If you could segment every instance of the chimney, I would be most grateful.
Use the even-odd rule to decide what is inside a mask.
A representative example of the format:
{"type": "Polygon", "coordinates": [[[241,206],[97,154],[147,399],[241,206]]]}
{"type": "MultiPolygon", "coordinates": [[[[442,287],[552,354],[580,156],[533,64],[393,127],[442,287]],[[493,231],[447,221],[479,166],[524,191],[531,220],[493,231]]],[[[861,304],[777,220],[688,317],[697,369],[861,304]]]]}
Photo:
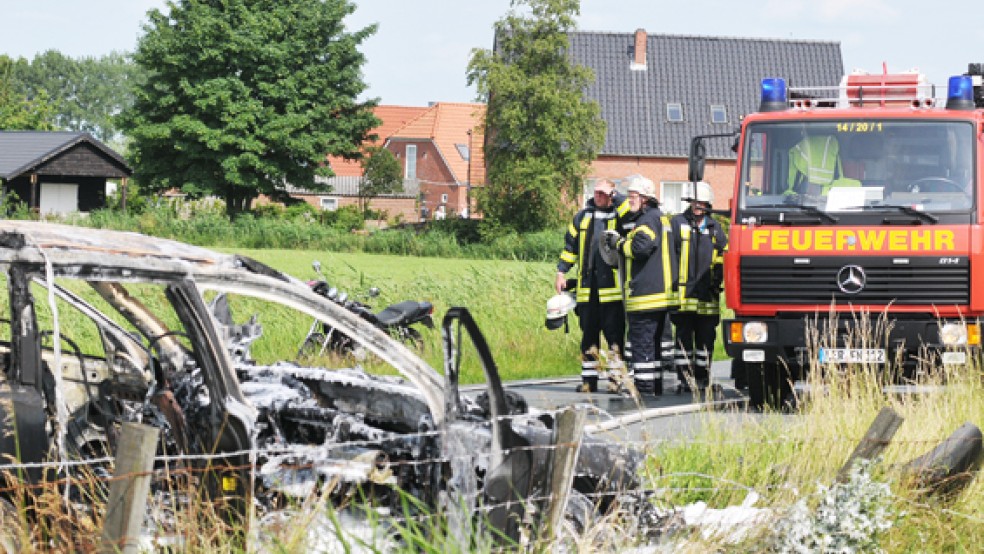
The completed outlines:
{"type": "Polygon", "coordinates": [[[635,70],[646,70],[646,55],[647,35],[645,29],[640,28],[635,31],[634,50],[634,59],[630,66],[630,69],[635,70]]]}

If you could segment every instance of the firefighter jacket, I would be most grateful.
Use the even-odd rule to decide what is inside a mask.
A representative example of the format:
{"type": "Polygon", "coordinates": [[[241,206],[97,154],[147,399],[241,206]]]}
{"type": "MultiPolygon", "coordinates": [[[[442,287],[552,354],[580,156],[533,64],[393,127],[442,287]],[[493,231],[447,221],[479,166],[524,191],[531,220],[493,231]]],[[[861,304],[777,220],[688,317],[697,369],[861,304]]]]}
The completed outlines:
{"type": "Polygon", "coordinates": [[[628,233],[621,245],[621,251],[626,260],[627,286],[626,312],[644,312],[676,309],[680,303],[676,289],[678,277],[678,261],[670,218],[663,215],[657,207],[645,206],[639,212],[628,214],[621,228],[628,233]]]}
{"type": "Polygon", "coordinates": [[[700,223],[696,222],[693,213],[689,210],[672,218],[672,224],[679,247],[679,265],[678,288],[681,312],[693,312],[699,315],[720,315],[719,301],[721,288],[723,281],[723,253],[727,250],[728,240],[720,224],[709,215],[705,216],[700,223]]]}
{"type": "Polygon", "coordinates": [[[576,264],[578,268],[576,302],[588,303],[592,286],[598,289],[599,301],[603,303],[622,301],[622,294],[617,275],[617,269],[607,264],[601,256],[599,242],[605,230],[617,230],[619,218],[628,213],[629,205],[623,196],[616,194],[613,198],[612,207],[599,209],[591,198],[585,208],[576,213],[565,235],[565,246],[557,266],[559,272],[566,273],[576,264]]]}

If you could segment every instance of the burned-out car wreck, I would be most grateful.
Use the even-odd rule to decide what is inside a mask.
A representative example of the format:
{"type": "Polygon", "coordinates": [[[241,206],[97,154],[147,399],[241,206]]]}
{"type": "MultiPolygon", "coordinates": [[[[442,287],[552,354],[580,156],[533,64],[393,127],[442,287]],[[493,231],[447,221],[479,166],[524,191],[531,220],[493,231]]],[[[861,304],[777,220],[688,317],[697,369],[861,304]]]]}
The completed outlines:
{"type": "MultiPolygon", "coordinates": [[[[570,462],[570,473],[562,473],[554,414],[528,413],[521,399],[504,391],[486,341],[466,309],[452,308],[443,320],[444,369],[440,374],[407,348],[347,310],[311,291],[303,282],[250,259],[142,235],[31,222],[0,221],[0,267],[9,291],[0,347],[4,361],[0,398],[4,430],[0,443],[4,457],[27,471],[4,471],[5,480],[45,481],[85,465],[56,464],[65,460],[105,460],[114,455],[122,422],[139,422],[159,428],[158,467],[194,469],[200,494],[244,522],[252,511],[273,512],[298,499],[320,495],[333,506],[353,497],[368,505],[403,515],[402,494],[413,496],[425,510],[450,511],[492,531],[497,540],[515,541],[560,503],[576,526],[633,496],[637,512],[648,503],[632,493],[639,485],[642,454],[598,438],[584,437],[570,462]],[[259,335],[272,335],[274,326],[298,323],[300,341],[311,318],[319,318],[364,344],[372,369],[350,359],[333,363],[281,357],[275,346],[261,352],[259,335]],[[487,391],[482,403],[460,395],[457,382],[465,343],[486,375],[487,391]],[[551,494],[557,474],[570,480],[565,497],[558,501],[551,494]],[[247,314],[261,312],[260,320],[236,326],[229,313],[247,314]],[[267,321],[266,304],[293,315],[267,321]],[[60,468],[54,473],[43,469],[48,462],[60,468]]],[[[282,348],[297,351],[296,341],[282,348]]]]}

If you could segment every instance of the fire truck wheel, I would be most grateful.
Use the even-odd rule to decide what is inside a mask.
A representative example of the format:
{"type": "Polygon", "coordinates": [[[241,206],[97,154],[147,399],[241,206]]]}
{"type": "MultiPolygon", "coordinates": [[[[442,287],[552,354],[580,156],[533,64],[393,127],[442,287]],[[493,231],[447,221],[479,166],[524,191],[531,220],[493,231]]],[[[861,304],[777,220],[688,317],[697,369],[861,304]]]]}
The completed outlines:
{"type": "Polygon", "coordinates": [[[783,364],[771,363],[744,363],[747,370],[749,407],[753,409],[761,409],[768,406],[774,409],[790,409],[795,403],[790,382],[790,374],[788,368],[783,364]]]}

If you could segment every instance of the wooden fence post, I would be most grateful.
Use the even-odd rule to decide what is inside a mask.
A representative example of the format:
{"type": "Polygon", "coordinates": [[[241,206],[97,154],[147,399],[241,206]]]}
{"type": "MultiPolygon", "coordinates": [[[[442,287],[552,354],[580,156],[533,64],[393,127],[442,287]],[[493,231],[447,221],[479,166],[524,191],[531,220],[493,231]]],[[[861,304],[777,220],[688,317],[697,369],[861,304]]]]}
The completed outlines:
{"type": "Polygon", "coordinates": [[[837,481],[846,483],[849,479],[851,469],[855,461],[862,458],[869,460],[875,458],[886,448],[903,421],[903,418],[896,413],[889,407],[885,407],[880,411],[864,436],[858,444],[846,462],[838,472],[837,481]]]}
{"type": "Polygon", "coordinates": [[[111,485],[99,551],[105,554],[121,552],[126,553],[138,553],[138,538],[142,528],[151,480],[151,473],[159,432],[159,428],[133,423],[123,423],[115,465],[115,479],[111,485]]]}
{"type": "Polygon", "coordinates": [[[574,477],[574,472],[582,438],[586,417],[586,410],[572,407],[567,407],[556,414],[554,438],[552,443],[555,447],[552,458],[549,497],[549,508],[544,521],[542,539],[550,542],[556,537],[565,512],[567,502],[574,477]]]}

